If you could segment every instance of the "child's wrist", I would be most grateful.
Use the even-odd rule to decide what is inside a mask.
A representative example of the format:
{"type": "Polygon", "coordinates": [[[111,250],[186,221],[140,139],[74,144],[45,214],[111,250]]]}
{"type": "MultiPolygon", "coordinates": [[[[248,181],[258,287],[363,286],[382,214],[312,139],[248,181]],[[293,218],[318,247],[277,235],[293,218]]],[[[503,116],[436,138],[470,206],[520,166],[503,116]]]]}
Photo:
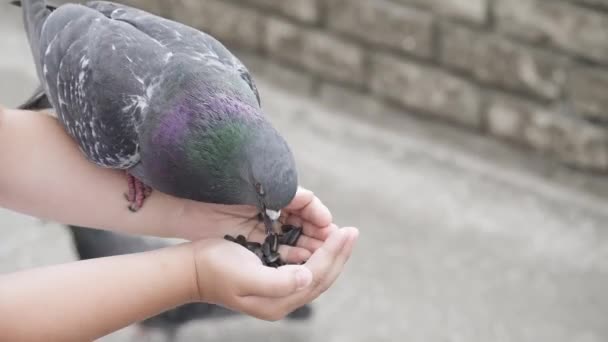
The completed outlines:
{"type": "Polygon", "coordinates": [[[167,273],[175,279],[171,279],[178,291],[179,304],[195,302],[199,302],[201,298],[199,291],[197,273],[193,243],[185,243],[166,248],[166,253],[163,254],[163,266],[171,269],[167,273]]]}

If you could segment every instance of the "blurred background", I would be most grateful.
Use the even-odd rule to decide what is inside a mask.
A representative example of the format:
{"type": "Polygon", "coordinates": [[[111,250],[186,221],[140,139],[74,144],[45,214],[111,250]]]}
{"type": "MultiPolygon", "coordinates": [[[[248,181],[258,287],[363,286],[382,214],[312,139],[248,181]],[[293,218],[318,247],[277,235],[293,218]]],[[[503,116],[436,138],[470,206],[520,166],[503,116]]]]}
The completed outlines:
{"type": "MultiPolygon", "coordinates": [[[[338,224],[359,226],[362,238],[347,268],[334,287],[313,303],[310,318],[269,323],[242,316],[191,321],[178,329],[177,341],[546,341],[608,341],[608,33],[608,2],[600,0],[227,0],[133,1],[122,1],[209,32],[235,52],[251,71],[259,85],[263,108],[293,147],[303,185],[314,190],[331,208],[338,224]]],[[[0,209],[0,273],[68,261],[77,258],[66,227],[0,209]]],[[[13,107],[28,97],[38,83],[22,27],[20,10],[4,2],[0,6],[0,104],[13,107]]],[[[138,336],[132,326],[109,336],[101,341],[131,341],[138,336]]]]}

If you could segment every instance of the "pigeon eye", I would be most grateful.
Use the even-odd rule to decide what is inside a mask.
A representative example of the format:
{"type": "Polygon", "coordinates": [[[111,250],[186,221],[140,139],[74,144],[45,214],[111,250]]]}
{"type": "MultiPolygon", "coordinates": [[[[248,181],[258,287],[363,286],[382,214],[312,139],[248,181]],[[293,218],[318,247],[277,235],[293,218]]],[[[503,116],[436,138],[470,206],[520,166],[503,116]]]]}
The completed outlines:
{"type": "Polygon", "coordinates": [[[259,195],[264,196],[265,194],[264,190],[261,184],[260,183],[256,183],[255,186],[256,190],[259,195]]]}

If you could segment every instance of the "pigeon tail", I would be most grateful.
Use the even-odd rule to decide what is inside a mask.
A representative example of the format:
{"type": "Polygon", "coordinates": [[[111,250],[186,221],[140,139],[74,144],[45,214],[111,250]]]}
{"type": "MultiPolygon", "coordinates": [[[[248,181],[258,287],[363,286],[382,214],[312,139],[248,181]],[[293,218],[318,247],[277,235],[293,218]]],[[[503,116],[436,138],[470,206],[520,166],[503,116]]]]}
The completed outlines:
{"type": "Polygon", "coordinates": [[[52,109],[53,107],[45,93],[43,88],[40,84],[30,97],[18,106],[17,108],[23,110],[35,110],[52,109]]]}
{"type": "MultiPolygon", "coordinates": [[[[20,4],[23,9],[23,17],[25,28],[32,53],[37,66],[39,69],[40,51],[40,38],[43,25],[47,17],[51,14],[52,10],[47,5],[45,0],[24,0],[22,1],[13,1],[12,3],[16,5],[20,4]]],[[[38,70],[40,76],[41,75],[40,70],[38,70]]]]}

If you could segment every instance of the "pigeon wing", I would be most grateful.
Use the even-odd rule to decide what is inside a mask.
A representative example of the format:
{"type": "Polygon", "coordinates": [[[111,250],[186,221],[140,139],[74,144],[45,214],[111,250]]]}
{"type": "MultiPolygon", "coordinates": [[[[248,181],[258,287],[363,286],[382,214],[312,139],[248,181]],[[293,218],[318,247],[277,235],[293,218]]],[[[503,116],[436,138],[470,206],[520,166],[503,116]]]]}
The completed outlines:
{"type": "Polygon", "coordinates": [[[40,47],[40,63],[45,90],[63,125],[89,159],[99,165],[112,168],[129,169],[139,162],[138,128],[147,113],[149,99],[167,62],[168,50],[156,40],[127,23],[111,19],[91,8],[79,5],[67,4],[56,9],[47,19],[41,32],[40,47]]]}
{"type": "Polygon", "coordinates": [[[186,25],[128,6],[105,1],[92,1],[86,5],[95,9],[110,18],[128,23],[145,33],[165,46],[174,53],[179,55],[178,58],[190,58],[200,62],[202,66],[215,66],[223,69],[222,72],[236,72],[254,95],[258,106],[261,105],[260,96],[258,90],[251,74],[244,64],[221,43],[210,35],[186,25]]]}

